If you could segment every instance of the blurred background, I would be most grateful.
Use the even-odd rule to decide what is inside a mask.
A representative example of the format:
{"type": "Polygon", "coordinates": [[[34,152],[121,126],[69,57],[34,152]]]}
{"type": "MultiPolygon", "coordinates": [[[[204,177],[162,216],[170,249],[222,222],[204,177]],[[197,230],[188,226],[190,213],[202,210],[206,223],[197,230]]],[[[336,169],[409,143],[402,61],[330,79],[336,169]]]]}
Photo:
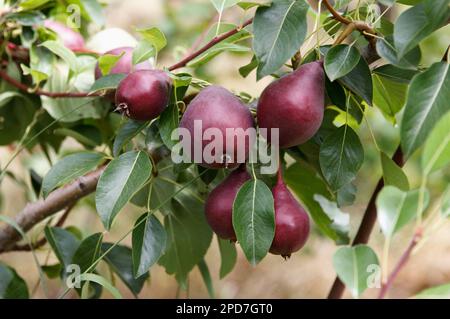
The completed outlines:
{"type": "MultiPolygon", "coordinates": [[[[238,247],[238,261],[232,273],[223,280],[219,280],[220,257],[217,242],[214,238],[206,258],[212,275],[217,298],[325,298],[335,277],[331,260],[337,246],[314,230],[305,248],[286,261],[280,257],[269,255],[256,268],[251,267],[238,247]]],[[[208,0],[109,0],[105,2],[106,28],[120,28],[135,36],[135,28],[157,26],[166,34],[168,45],[158,57],[157,64],[161,68],[174,62],[184,55],[205,28],[215,28],[216,11],[208,0]]],[[[425,288],[450,282],[450,225],[446,225],[438,232],[414,255],[398,277],[390,294],[391,298],[402,298],[410,296],[425,288]]],[[[268,77],[258,82],[254,72],[244,79],[239,75],[238,68],[251,62],[251,54],[227,54],[219,56],[198,70],[195,76],[237,92],[245,91],[256,98],[271,79],[268,77]]],[[[352,236],[358,226],[368,200],[381,173],[378,153],[365,122],[358,132],[365,148],[365,163],[356,182],[358,189],[356,205],[342,209],[351,214],[352,236]]],[[[141,293],[139,298],[175,298],[179,292],[175,278],[167,275],[162,267],[154,266],[151,270],[151,277],[141,293]]],[[[393,126],[373,107],[366,115],[381,148],[391,155],[398,144],[398,128],[393,126]]],[[[87,198],[80,203],[67,220],[66,225],[76,225],[87,234],[104,231],[93,205],[93,198],[87,198]]],[[[19,186],[7,178],[0,186],[1,200],[1,213],[12,217],[23,208],[29,198],[19,186]]],[[[38,282],[39,276],[30,253],[9,253],[0,256],[0,260],[14,267],[27,282],[31,290],[38,282]]],[[[450,41],[450,29],[448,25],[424,41],[422,65],[426,66],[440,60],[450,41]]],[[[31,154],[23,152],[15,162],[12,169],[17,175],[27,178],[27,170],[31,167],[42,175],[49,169],[48,163],[38,149],[31,154]]],[[[130,228],[142,211],[130,205],[119,216],[112,231],[104,235],[106,240],[114,241],[130,228]]],[[[209,298],[198,269],[194,269],[189,279],[189,291],[179,291],[180,298],[209,298]]],[[[393,239],[390,260],[391,266],[395,263],[411,238],[414,229],[408,227],[393,239]]],[[[430,189],[435,198],[450,182],[450,169],[446,168],[434,174],[430,179],[430,189]]],[[[420,180],[419,158],[416,154],[406,165],[405,170],[413,187],[418,187],[420,180]]],[[[237,24],[245,20],[244,10],[227,10],[221,21],[237,24]]],[[[370,242],[380,257],[384,239],[376,227],[370,242]]],[[[112,33],[101,40],[97,38],[91,39],[89,46],[107,45],[119,40],[116,33],[112,33]]],[[[45,248],[38,251],[37,255],[41,263],[48,261],[49,265],[56,261],[55,257],[45,248]]],[[[57,297],[61,286],[58,280],[49,281],[49,297],[57,297]]],[[[11,154],[11,149],[4,147],[0,149],[0,160],[3,165],[11,154]]],[[[133,297],[122,283],[118,281],[116,283],[125,297],[133,297]]],[[[30,233],[32,238],[41,237],[44,224],[30,233]]],[[[74,141],[69,141],[63,147],[67,149],[75,149],[80,146],[74,141]]],[[[376,297],[378,291],[369,289],[362,298],[376,297]]],[[[406,7],[398,6],[390,14],[393,19],[406,7]]],[[[36,289],[32,297],[45,297],[41,289],[36,289]]],[[[313,26],[314,22],[311,14],[309,26],[313,26]]],[[[93,26],[91,31],[94,35],[98,30],[93,26]]],[[[124,244],[131,245],[129,237],[124,244]]],[[[106,291],[104,297],[111,296],[106,291]]]]}

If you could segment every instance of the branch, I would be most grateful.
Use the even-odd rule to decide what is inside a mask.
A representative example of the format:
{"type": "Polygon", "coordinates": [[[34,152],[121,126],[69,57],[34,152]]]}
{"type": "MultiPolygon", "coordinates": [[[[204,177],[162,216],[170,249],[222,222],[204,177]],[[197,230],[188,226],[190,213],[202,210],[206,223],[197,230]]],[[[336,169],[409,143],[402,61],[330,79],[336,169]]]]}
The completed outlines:
{"type": "MultiPolygon", "coordinates": [[[[368,240],[376,222],[377,218],[376,200],[381,190],[383,189],[384,185],[383,177],[381,177],[370,199],[359,228],[355,237],[352,243],[352,246],[363,244],[367,244],[368,240]]],[[[337,276],[328,295],[328,299],[340,299],[342,296],[345,289],[345,286],[337,276]]],[[[402,152],[399,146],[392,158],[397,165],[403,166],[403,157],[402,152]]]]}
{"type": "Polygon", "coordinates": [[[335,20],[347,25],[351,23],[351,22],[353,22],[339,14],[329,2],[328,0],[323,0],[323,4],[327,7],[328,11],[331,13],[335,20]]]}
{"type": "Polygon", "coordinates": [[[400,258],[397,264],[392,272],[389,276],[387,281],[382,287],[378,298],[383,299],[391,287],[397,276],[405,265],[409,259],[414,248],[418,243],[422,237],[422,230],[417,230],[407,248],[400,258]]]}
{"type": "Polygon", "coordinates": [[[212,47],[224,40],[228,38],[237,33],[247,26],[253,22],[253,19],[249,19],[241,26],[231,30],[219,36],[214,37],[212,40],[196,51],[186,57],[177,63],[169,67],[169,71],[172,71],[183,67],[187,65],[187,63],[191,61],[212,47]]]}
{"type": "MultiPolygon", "coordinates": [[[[21,245],[16,245],[12,247],[9,251],[19,251],[26,252],[37,249],[43,246],[47,243],[47,239],[44,237],[39,240],[33,244],[31,246],[27,244],[21,245]]],[[[70,213],[75,206],[76,202],[66,208],[65,211],[58,221],[54,226],[55,227],[62,227],[67,218],[70,213]]]]}
{"type": "MultiPolygon", "coordinates": [[[[81,198],[88,195],[96,190],[97,182],[106,167],[102,166],[96,170],[86,175],[81,177],[72,183],[51,193],[45,200],[40,200],[36,202],[28,204],[20,213],[15,216],[14,220],[25,233],[34,226],[48,217],[55,214],[61,210],[76,203],[81,198]]],[[[11,250],[15,243],[19,241],[21,236],[12,225],[7,225],[0,229],[0,253],[6,252],[11,250]]]]}

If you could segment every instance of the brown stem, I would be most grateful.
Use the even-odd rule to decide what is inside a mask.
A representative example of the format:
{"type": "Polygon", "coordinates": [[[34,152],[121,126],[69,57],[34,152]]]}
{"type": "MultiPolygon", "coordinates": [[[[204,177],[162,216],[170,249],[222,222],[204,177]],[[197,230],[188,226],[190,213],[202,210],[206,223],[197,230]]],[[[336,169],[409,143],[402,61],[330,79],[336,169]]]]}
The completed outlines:
{"type": "Polygon", "coordinates": [[[351,23],[351,20],[348,19],[339,14],[329,2],[328,0],[323,0],[323,4],[327,7],[328,11],[333,15],[334,19],[346,25],[351,23]]]}
{"type": "Polygon", "coordinates": [[[253,19],[249,19],[241,26],[231,30],[219,36],[215,37],[209,42],[199,49],[186,57],[177,63],[169,67],[169,71],[172,71],[183,67],[187,65],[187,63],[191,61],[212,47],[224,40],[239,32],[241,30],[253,22],[253,19]]]}
{"type": "Polygon", "coordinates": [[[351,23],[347,25],[347,26],[344,30],[335,41],[334,44],[334,45],[338,45],[342,43],[355,29],[356,27],[355,23],[351,23]]]}
{"type": "MultiPolygon", "coordinates": [[[[19,251],[26,252],[37,249],[43,246],[47,243],[47,239],[44,237],[39,240],[33,244],[31,246],[27,244],[21,245],[16,245],[12,247],[9,251],[19,251]]],[[[63,225],[67,218],[70,213],[76,204],[77,203],[73,203],[73,204],[67,207],[63,214],[58,221],[54,226],[55,227],[60,227],[63,225]]]]}
{"type": "Polygon", "coordinates": [[[380,300],[384,298],[394,282],[397,276],[408,261],[414,248],[420,240],[422,236],[422,231],[418,230],[414,235],[407,248],[400,258],[397,264],[389,276],[385,284],[383,284],[380,293],[378,297],[380,300]]]}
{"type": "MultiPolygon", "coordinates": [[[[367,244],[377,219],[376,199],[379,193],[384,187],[384,182],[382,177],[381,177],[370,199],[362,220],[356,235],[352,243],[352,247],[359,244],[367,244]]],[[[327,299],[338,299],[342,298],[343,293],[345,289],[345,286],[340,279],[336,277],[327,299]]],[[[403,157],[402,152],[399,146],[392,158],[397,165],[403,166],[403,157]]]]}
{"type": "Polygon", "coordinates": [[[82,98],[94,96],[100,96],[100,94],[98,93],[91,94],[82,92],[50,92],[39,89],[34,90],[29,86],[18,81],[11,77],[4,71],[0,70],[0,77],[10,84],[14,86],[20,90],[28,93],[32,92],[31,93],[42,96],[46,96],[52,98],[82,98]]]}
{"type": "MultiPolygon", "coordinates": [[[[80,178],[74,182],[60,189],[54,191],[44,200],[40,200],[29,204],[18,214],[14,218],[15,223],[25,232],[29,230],[34,226],[48,217],[75,203],[81,198],[95,191],[99,179],[105,168],[106,167],[102,166],[96,170],[80,178]]],[[[8,224],[0,229],[0,253],[10,251],[14,244],[21,239],[21,236],[14,227],[8,224]]]]}

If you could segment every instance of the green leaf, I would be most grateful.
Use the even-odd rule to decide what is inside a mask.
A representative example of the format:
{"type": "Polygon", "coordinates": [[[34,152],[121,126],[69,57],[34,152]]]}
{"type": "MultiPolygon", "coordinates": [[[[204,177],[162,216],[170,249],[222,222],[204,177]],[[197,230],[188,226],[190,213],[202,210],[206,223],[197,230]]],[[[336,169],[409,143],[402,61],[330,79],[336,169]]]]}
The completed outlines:
{"type": "Polygon", "coordinates": [[[369,246],[363,245],[359,245],[354,247],[342,247],[337,250],[333,257],[333,266],[338,276],[350,291],[354,297],[360,296],[368,287],[369,277],[373,274],[371,270],[372,266],[378,266],[379,264],[378,258],[374,251],[369,246]]]}
{"type": "Polygon", "coordinates": [[[270,7],[259,7],[256,12],[253,24],[254,35],[253,48],[259,62],[257,73],[258,79],[277,71],[281,68],[286,61],[292,57],[302,44],[305,38],[307,30],[307,13],[310,6],[302,0],[295,1],[285,0],[275,1],[270,7]]]}
{"type": "Polygon", "coordinates": [[[271,246],[275,232],[275,217],[273,196],[270,190],[265,183],[259,180],[252,180],[245,183],[240,189],[236,196],[233,206],[233,226],[235,230],[237,239],[241,246],[245,255],[250,263],[255,266],[266,256],[271,246]]]}
{"type": "Polygon", "coordinates": [[[23,95],[19,93],[15,92],[5,92],[0,94],[0,108],[9,103],[14,98],[21,98],[27,100],[27,98],[23,95]]]}
{"type": "Polygon", "coordinates": [[[107,167],[100,178],[97,186],[95,202],[97,210],[106,229],[110,229],[113,221],[116,216],[125,205],[150,177],[152,169],[152,165],[148,155],[141,151],[133,151],[124,154],[113,160],[107,167]]]}
{"type": "Polygon", "coordinates": [[[332,189],[336,191],[343,186],[351,182],[356,176],[364,160],[364,150],[358,136],[351,127],[344,125],[336,130],[335,132],[328,135],[323,142],[320,148],[320,152],[319,159],[322,172],[332,189]]]}
{"type": "MultiPolygon", "coordinates": [[[[385,186],[378,196],[376,203],[378,214],[378,220],[382,231],[385,236],[390,238],[403,227],[416,217],[418,213],[418,208],[420,197],[419,191],[416,190],[405,192],[393,186],[385,186]]],[[[428,192],[426,192],[423,199],[424,203],[421,207],[425,208],[428,206],[429,198],[428,192]]]]}
{"type": "Polygon", "coordinates": [[[49,279],[55,279],[59,277],[61,273],[62,269],[61,264],[59,263],[52,265],[43,265],[42,268],[43,271],[49,279]]]}
{"type": "Polygon", "coordinates": [[[412,70],[402,69],[390,64],[389,64],[376,68],[373,72],[373,73],[378,74],[383,77],[387,78],[393,81],[401,83],[409,84],[411,80],[418,72],[414,70],[412,70]]]}
{"type": "Polygon", "coordinates": [[[100,285],[110,292],[116,299],[122,299],[122,297],[118,289],[116,288],[103,277],[95,274],[85,273],[87,274],[81,274],[79,278],[80,281],[83,282],[87,281],[88,282],[92,282],[96,283],[100,285]]]}
{"type": "Polygon", "coordinates": [[[349,73],[343,77],[338,80],[350,90],[363,99],[370,105],[372,105],[373,93],[373,87],[371,73],[368,65],[364,58],[360,58],[360,59],[356,67],[349,73]]]}
{"type": "Polygon", "coordinates": [[[52,248],[56,256],[62,265],[64,270],[65,270],[67,266],[71,264],[76,251],[80,245],[80,241],[70,232],[64,229],[57,227],[49,227],[47,226],[44,231],[46,239],[52,248]]]}
{"type": "Polygon", "coordinates": [[[382,77],[377,74],[373,74],[374,94],[373,99],[373,103],[381,110],[385,117],[395,124],[396,122],[395,115],[401,110],[404,105],[406,99],[407,85],[403,83],[393,81],[387,78],[382,77]]]}
{"type": "Polygon", "coordinates": [[[211,60],[218,55],[224,52],[234,52],[239,53],[252,51],[246,46],[240,45],[232,43],[223,42],[216,45],[188,63],[187,66],[190,67],[195,68],[205,64],[211,60]]]}
{"type": "MultiPolygon", "coordinates": [[[[137,295],[142,289],[145,282],[149,276],[148,272],[139,278],[135,279],[133,273],[132,251],[129,247],[117,245],[104,257],[104,260],[110,265],[112,269],[126,285],[134,295],[137,295]]],[[[114,245],[110,243],[103,243],[102,246],[102,255],[114,245]]]]}
{"type": "Polygon", "coordinates": [[[42,185],[42,194],[45,199],[54,189],[70,182],[92,170],[102,163],[104,157],[101,153],[84,152],[76,153],[65,157],[55,164],[45,176],[42,185]]]}
{"type": "Polygon", "coordinates": [[[147,41],[153,45],[153,46],[156,50],[158,52],[162,49],[167,45],[167,41],[165,36],[163,32],[157,28],[155,27],[151,27],[153,28],[139,29],[135,30],[147,41]]]}
{"type": "Polygon", "coordinates": [[[86,272],[89,268],[95,264],[100,256],[103,237],[102,233],[97,233],[90,236],[83,240],[75,252],[72,259],[71,263],[79,266],[82,273],[86,272]]]}
{"type": "Polygon", "coordinates": [[[383,175],[384,184],[394,186],[403,191],[409,191],[410,187],[408,179],[402,168],[397,165],[394,161],[383,152],[381,152],[381,160],[383,175]]]}
{"type": "Polygon", "coordinates": [[[129,120],[120,128],[114,141],[113,148],[113,154],[116,158],[120,153],[125,145],[127,144],[145,128],[148,124],[148,122],[141,122],[129,120]]]}
{"type": "Polygon", "coordinates": [[[124,50],[122,53],[118,55],[106,54],[103,55],[98,58],[98,65],[100,70],[102,74],[102,76],[107,76],[110,72],[124,55],[125,54],[124,50]]]}
{"type": "Polygon", "coordinates": [[[407,158],[424,143],[434,126],[444,114],[450,110],[450,79],[449,64],[445,62],[441,62],[432,65],[428,70],[415,76],[410,84],[401,127],[401,141],[403,152],[407,158]]]}
{"type": "Polygon", "coordinates": [[[322,209],[333,222],[331,227],[339,233],[342,237],[346,236],[348,239],[348,235],[350,228],[350,215],[340,210],[336,202],[331,201],[325,197],[318,194],[314,194],[314,200],[320,205],[322,209]]]}
{"type": "Polygon", "coordinates": [[[346,75],[356,67],[361,57],[358,51],[354,46],[350,46],[345,44],[341,44],[331,48],[328,50],[324,60],[324,67],[327,74],[330,80],[333,81],[346,75]]]}
{"type": "Polygon", "coordinates": [[[419,42],[436,30],[445,25],[450,17],[450,9],[448,5],[448,0],[428,0],[420,3],[402,13],[397,20],[394,26],[394,33],[395,47],[397,48],[399,57],[402,57],[413,48],[419,44],[419,42]]]}
{"type": "Polygon", "coordinates": [[[79,67],[77,58],[75,54],[69,49],[64,46],[61,42],[55,41],[47,41],[43,43],[40,45],[48,49],[65,61],[68,65],[70,69],[76,72],[78,71],[79,67]]]}
{"type": "Polygon", "coordinates": [[[24,75],[30,75],[33,79],[34,84],[37,86],[42,82],[48,79],[49,77],[47,74],[37,70],[32,69],[23,64],[21,64],[21,67],[24,75]]]}
{"type": "Polygon", "coordinates": [[[219,13],[223,12],[223,10],[233,6],[237,4],[240,0],[210,0],[215,8],[219,13]]]}
{"type": "Polygon", "coordinates": [[[325,198],[332,199],[332,195],[328,189],[326,184],[320,176],[310,167],[301,162],[297,162],[286,170],[284,178],[289,187],[301,201],[307,210],[321,232],[333,240],[342,243],[346,243],[345,234],[340,234],[337,230],[333,228],[333,221],[322,208],[318,202],[313,198],[317,195],[320,195],[325,198]]]}
{"type": "Polygon", "coordinates": [[[215,294],[212,279],[210,273],[210,272],[206,263],[204,260],[201,260],[197,265],[201,274],[201,275],[206,287],[210,298],[214,299],[215,298],[215,294]]]}
{"type": "Polygon", "coordinates": [[[225,278],[233,269],[236,263],[237,259],[237,254],[235,244],[227,240],[224,240],[218,237],[217,236],[221,259],[220,272],[219,274],[221,279],[225,278]]]}
{"type": "Polygon", "coordinates": [[[19,6],[23,9],[26,10],[30,10],[35,9],[44,5],[51,1],[49,0],[24,0],[26,1],[22,1],[19,6]]]}
{"type": "Polygon", "coordinates": [[[146,40],[141,40],[137,45],[133,51],[132,57],[132,61],[133,65],[136,65],[149,59],[154,56],[155,56],[156,52],[155,48],[152,42],[150,42],[146,40]]]}
{"type": "Polygon", "coordinates": [[[159,133],[162,140],[167,147],[171,149],[176,145],[178,141],[172,140],[172,132],[179,127],[179,111],[178,107],[176,103],[172,103],[165,109],[161,115],[158,123],[159,133]]]}
{"type": "MultiPolygon", "coordinates": [[[[85,146],[87,148],[92,149],[99,145],[102,142],[98,140],[95,140],[88,135],[73,129],[63,128],[58,128],[53,131],[54,136],[70,137],[74,139],[85,146]]],[[[99,131],[95,131],[95,128],[91,127],[94,131],[95,132],[99,133],[99,131]]],[[[92,135],[93,138],[97,135],[92,135]]]]}
{"type": "Polygon", "coordinates": [[[255,1],[239,1],[237,4],[239,7],[246,11],[252,8],[257,7],[268,7],[273,3],[269,0],[259,0],[255,1]]]}
{"type": "Polygon", "coordinates": [[[145,213],[136,221],[132,236],[133,271],[135,278],[137,278],[148,272],[151,266],[157,262],[166,249],[167,236],[164,228],[159,221],[154,215],[150,215],[150,213],[145,213]]]}
{"type": "Polygon", "coordinates": [[[178,282],[182,287],[186,287],[187,275],[204,257],[212,239],[212,233],[203,213],[203,204],[191,196],[182,195],[172,201],[173,213],[169,214],[165,217],[164,224],[168,238],[168,246],[166,252],[160,259],[158,263],[163,266],[168,274],[174,274],[178,282]]]}
{"type": "Polygon", "coordinates": [[[377,41],[376,48],[377,52],[381,57],[385,59],[390,63],[398,67],[403,69],[416,70],[419,63],[421,59],[421,49],[417,46],[413,48],[405,55],[400,57],[398,52],[393,43],[393,38],[389,35],[384,38],[377,41]]]}
{"type": "Polygon", "coordinates": [[[414,296],[414,298],[419,299],[449,299],[450,297],[450,284],[445,284],[438,286],[434,287],[423,290],[414,296]]]}
{"type": "Polygon", "coordinates": [[[105,18],[103,8],[101,4],[96,0],[80,0],[82,4],[84,9],[90,17],[91,21],[101,27],[105,24],[105,18]]]}
{"type": "Polygon", "coordinates": [[[18,275],[14,269],[5,265],[0,262],[0,299],[28,299],[29,297],[28,288],[25,281],[18,275]]]}
{"type": "Polygon", "coordinates": [[[101,91],[114,90],[118,87],[119,83],[124,79],[126,75],[124,74],[111,74],[102,77],[95,81],[95,82],[91,87],[89,90],[89,94],[93,94],[101,91]]]}
{"type": "Polygon", "coordinates": [[[449,127],[450,119],[450,112],[446,112],[448,113],[440,119],[431,132],[425,144],[425,145],[422,157],[422,168],[425,175],[427,175],[437,170],[446,166],[450,161],[450,131],[449,127]]]}
{"type": "Polygon", "coordinates": [[[251,62],[248,64],[238,69],[241,76],[245,78],[255,69],[256,69],[259,63],[256,57],[257,56],[253,56],[251,62]]]}

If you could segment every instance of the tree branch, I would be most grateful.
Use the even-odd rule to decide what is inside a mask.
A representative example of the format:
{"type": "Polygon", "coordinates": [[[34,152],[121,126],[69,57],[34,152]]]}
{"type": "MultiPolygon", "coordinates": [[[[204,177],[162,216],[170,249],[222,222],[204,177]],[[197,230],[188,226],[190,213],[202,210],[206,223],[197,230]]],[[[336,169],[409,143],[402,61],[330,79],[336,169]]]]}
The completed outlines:
{"type": "MultiPolygon", "coordinates": [[[[370,199],[359,228],[355,237],[352,243],[352,246],[363,244],[367,244],[377,219],[376,198],[377,200],[378,195],[383,188],[384,184],[383,177],[381,177],[370,199]]],[[[327,299],[340,299],[342,296],[345,289],[345,286],[340,279],[336,277],[327,299]]],[[[399,146],[396,151],[392,158],[396,164],[402,167],[404,163],[403,162],[403,157],[402,152],[400,146],[399,146]]]]}
{"type": "Polygon", "coordinates": [[[391,287],[397,276],[405,265],[409,259],[414,248],[418,243],[422,237],[422,231],[418,230],[414,235],[407,248],[400,258],[397,264],[390,275],[389,276],[386,282],[382,287],[378,298],[383,299],[391,287]]]}
{"type": "MultiPolygon", "coordinates": [[[[86,175],[81,177],[72,183],[51,193],[45,200],[40,200],[36,202],[28,204],[20,213],[15,216],[14,220],[25,233],[34,226],[48,217],[73,204],[83,197],[95,191],[99,179],[105,168],[106,167],[102,166],[96,170],[86,175]]],[[[0,253],[6,252],[11,250],[15,243],[19,241],[21,236],[12,225],[7,225],[0,229],[0,253]]]]}
{"type": "Polygon", "coordinates": [[[342,23],[347,25],[351,23],[352,21],[346,18],[339,14],[329,2],[328,0],[323,0],[323,3],[334,18],[336,20],[342,23]]]}

